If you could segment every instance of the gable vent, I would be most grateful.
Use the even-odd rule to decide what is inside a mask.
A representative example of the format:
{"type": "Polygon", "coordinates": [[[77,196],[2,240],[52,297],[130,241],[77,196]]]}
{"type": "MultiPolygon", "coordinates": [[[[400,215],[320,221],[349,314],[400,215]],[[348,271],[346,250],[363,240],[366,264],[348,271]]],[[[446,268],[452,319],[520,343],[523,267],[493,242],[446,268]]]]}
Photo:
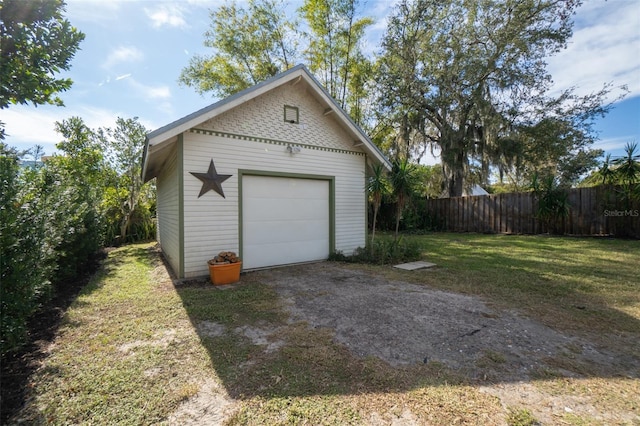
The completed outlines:
{"type": "Polygon", "coordinates": [[[288,123],[295,124],[299,124],[299,109],[300,108],[292,106],[286,105],[284,107],[284,121],[288,123]]]}

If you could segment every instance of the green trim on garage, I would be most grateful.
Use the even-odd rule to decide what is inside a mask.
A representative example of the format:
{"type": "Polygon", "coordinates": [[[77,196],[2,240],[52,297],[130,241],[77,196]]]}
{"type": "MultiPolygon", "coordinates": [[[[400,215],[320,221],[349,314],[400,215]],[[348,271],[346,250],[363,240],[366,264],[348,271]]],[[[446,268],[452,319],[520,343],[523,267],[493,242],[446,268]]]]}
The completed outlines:
{"type": "Polygon", "coordinates": [[[179,263],[178,278],[183,279],[185,276],[185,248],[184,233],[185,233],[184,224],[184,152],[183,148],[184,144],[184,139],[183,134],[179,134],[177,141],[177,164],[178,186],[178,216],[179,228],[178,232],[179,246],[179,263]]]}
{"type": "Polygon", "coordinates": [[[201,134],[249,141],[285,146],[299,146],[307,149],[319,151],[334,152],[360,156],[365,156],[364,152],[314,145],[279,140],[245,135],[198,128],[193,128],[188,131],[197,134],[201,134]]]}
{"type": "Polygon", "coordinates": [[[364,170],[365,171],[364,178],[364,193],[365,215],[365,233],[364,231],[365,238],[365,242],[364,247],[367,247],[369,239],[368,233],[369,219],[369,193],[368,189],[369,169],[369,158],[367,155],[365,159],[364,170]]]}
{"type": "Polygon", "coordinates": [[[238,169],[238,222],[239,252],[241,259],[243,256],[243,204],[243,176],[254,176],[275,177],[327,181],[329,185],[329,256],[335,252],[335,176],[319,175],[281,172],[256,170],[238,169]]]}

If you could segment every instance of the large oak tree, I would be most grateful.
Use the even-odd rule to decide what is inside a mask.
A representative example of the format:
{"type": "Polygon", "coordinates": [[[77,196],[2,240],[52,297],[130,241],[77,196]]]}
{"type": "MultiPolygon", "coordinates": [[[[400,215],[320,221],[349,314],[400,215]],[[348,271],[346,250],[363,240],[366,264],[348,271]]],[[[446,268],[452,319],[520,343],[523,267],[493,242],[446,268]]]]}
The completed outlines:
{"type": "MultiPolygon", "coordinates": [[[[607,112],[610,106],[603,103],[609,88],[585,97],[577,97],[571,89],[553,97],[549,95],[553,81],[546,68],[546,58],[564,48],[572,34],[572,15],[581,2],[574,0],[453,0],[445,2],[434,0],[402,0],[392,14],[383,42],[383,51],[378,63],[378,81],[380,85],[380,123],[393,131],[387,131],[393,138],[391,152],[398,157],[420,156],[429,148],[437,148],[440,152],[447,194],[454,197],[462,194],[466,180],[476,168],[486,180],[492,167],[499,169],[502,173],[522,169],[525,162],[528,168],[558,168],[561,161],[582,153],[586,164],[593,156],[588,147],[594,139],[592,126],[594,118],[607,112]]],[[[578,170],[579,164],[566,166],[578,170]]]]}

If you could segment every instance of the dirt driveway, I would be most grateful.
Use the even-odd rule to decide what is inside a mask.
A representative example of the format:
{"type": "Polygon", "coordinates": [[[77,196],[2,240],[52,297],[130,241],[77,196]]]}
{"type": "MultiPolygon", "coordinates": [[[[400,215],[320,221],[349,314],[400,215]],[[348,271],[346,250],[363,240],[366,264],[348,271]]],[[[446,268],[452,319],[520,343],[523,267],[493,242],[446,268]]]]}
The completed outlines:
{"type": "Polygon", "coordinates": [[[389,281],[384,278],[329,262],[255,272],[256,278],[274,288],[283,299],[292,322],[305,321],[312,327],[326,327],[335,331],[335,339],[360,357],[376,356],[395,366],[435,361],[465,372],[471,379],[482,372],[475,367],[488,357],[500,364],[500,381],[526,380],[532,370],[544,367],[545,360],[560,354],[570,353],[580,357],[581,361],[608,367],[616,361],[616,355],[595,349],[589,342],[566,336],[536,321],[524,317],[513,311],[496,310],[478,298],[435,290],[419,285],[398,281],[389,281]]]}
{"type": "MultiPolygon", "coordinates": [[[[351,266],[325,262],[248,273],[254,278],[274,288],[282,299],[291,323],[305,322],[312,328],[326,328],[333,332],[335,340],[345,346],[357,357],[378,357],[396,368],[419,363],[439,362],[451,368],[477,384],[479,390],[497,397],[504,406],[535,407],[536,418],[544,424],[553,424],[566,413],[588,416],[608,424],[635,424],[640,418],[634,410],[620,412],[617,408],[605,408],[597,398],[570,395],[541,389],[536,383],[547,374],[575,379],[592,377],[598,379],[624,378],[634,380],[638,378],[640,360],[596,345],[583,338],[566,335],[517,312],[494,307],[480,298],[436,290],[425,286],[402,281],[391,281],[351,266]]],[[[263,344],[270,339],[268,331],[262,330],[254,343],[263,344]]],[[[428,269],[419,273],[429,274],[428,269]]]]}

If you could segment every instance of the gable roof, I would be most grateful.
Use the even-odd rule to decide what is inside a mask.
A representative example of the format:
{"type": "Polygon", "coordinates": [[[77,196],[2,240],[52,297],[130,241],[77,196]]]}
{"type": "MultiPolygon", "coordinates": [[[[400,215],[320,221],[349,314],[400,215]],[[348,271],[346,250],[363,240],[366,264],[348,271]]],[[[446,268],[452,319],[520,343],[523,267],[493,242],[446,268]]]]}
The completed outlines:
{"type": "Polygon", "coordinates": [[[391,168],[389,161],[365,133],[334,100],[304,65],[298,65],[252,87],[248,88],[222,100],[199,110],[147,134],[145,140],[142,169],[142,177],[145,182],[155,177],[162,165],[163,156],[160,152],[168,145],[175,141],[178,135],[206,121],[276,88],[288,83],[297,84],[302,81],[306,83],[314,97],[326,108],[334,113],[339,123],[354,139],[367,154],[377,162],[384,164],[387,168],[391,168]]]}

